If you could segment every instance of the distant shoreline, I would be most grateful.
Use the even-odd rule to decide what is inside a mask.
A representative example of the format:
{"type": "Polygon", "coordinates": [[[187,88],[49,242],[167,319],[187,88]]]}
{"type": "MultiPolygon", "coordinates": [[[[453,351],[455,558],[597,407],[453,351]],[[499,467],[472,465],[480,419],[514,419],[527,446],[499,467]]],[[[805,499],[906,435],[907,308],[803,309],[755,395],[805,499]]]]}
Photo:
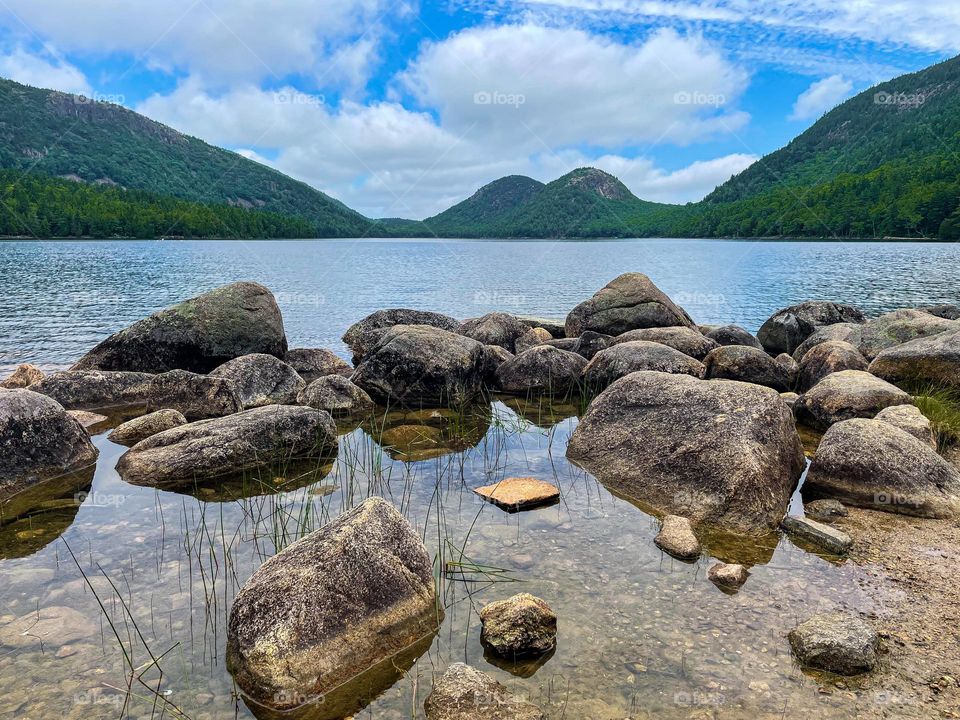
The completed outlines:
{"type": "Polygon", "coordinates": [[[156,242],[201,241],[230,242],[248,242],[271,241],[295,242],[331,240],[384,241],[418,241],[513,242],[630,242],[646,240],[707,241],[738,242],[813,242],[836,243],[922,243],[951,244],[957,241],[934,238],[889,237],[870,237],[838,238],[805,236],[711,237],[499,237],[436,237],[384,236],[354,237],[280,238],[261,237],[257,238],[201,237],[190,238],[176,237],[153,238],[72,236],[68,237],[37,238],[30,236],[0,236],[0,242],[126,242],[131,241],[156,242]]]}

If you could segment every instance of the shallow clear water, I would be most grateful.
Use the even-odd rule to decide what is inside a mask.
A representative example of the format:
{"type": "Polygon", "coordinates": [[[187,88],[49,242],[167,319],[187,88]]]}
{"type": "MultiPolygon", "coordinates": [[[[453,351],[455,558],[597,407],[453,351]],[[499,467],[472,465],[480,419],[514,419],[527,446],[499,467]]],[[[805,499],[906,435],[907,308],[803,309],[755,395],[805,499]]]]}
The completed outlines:
{"type": "MultiPolygon", "coordinates": [[[[113,468],[124,449],[97,435],[101,455],[94,474],[49,489],[0,527],[0,717],[63,718],[136,717],[253,718],[236,692],[223,660],[228,609],[237,590],[266,557],[371,495],[385,496],[410,519],[434,557],[446,617],[438,636],[405,674],[373,680],[374,696],[357,718],[419,718],[434,675],[456,661],[467,661],[543,707],[550,718],[847,718],[878,705],[877,687],[859,688],[856,681],[824,694],[822,681],[794,665],[784,636],[799,621],[820,610],[841,606],[882,614],[884,597],[876,592],[877,572],[809,552],[776,535],[765,543],[711,544],[695,565],[674,561],[655,548],[656,520],[567,462],[563,454],[579,410],[504,399],[462,417],[434,411],[391,415],[375,427],[343,427],[336,461],[305,480],[286,485],[279,468],[231,488],[203,487],[176,493],[123,483],[113,468]],[[540,665],[502,666],[483,656],[477,612],[484,603],[525,590],[546,599],[560,616],[558,651],[540,665]],[[510,515],[474,496],[472,488],[518,474],[551,480],[563,491],[559,505],[510,515]],[[728,596],[708,582],[705,572],[716,558],[749,563],[752,575],[738,594],[728,596]],[[56,640],[42,644],[30,638],[29,624],[38,615],[68,617],[56,640]],[[129,697],[126,655],[159,696],[136,682],[129,697]]],[[[495,308],[558,316],[624,270],[645,270],[702,322],[738,322],[754,330],[773,309],[811,296],[853,301],[871,310],[950,300],[959,249],[946,245],[865,245],[721,243],[459,243],[370,241],[298,243],[17,243],[0,245],[3,363],[67,364],[109,332],[172,302],[235,278],[257,279],[279,295],[291,346],[335,346],[346,325],[379,307],[414,306],[470,317],[495,308]]],[[[890,717],[924,717],[908,701],[890,717]]]]}

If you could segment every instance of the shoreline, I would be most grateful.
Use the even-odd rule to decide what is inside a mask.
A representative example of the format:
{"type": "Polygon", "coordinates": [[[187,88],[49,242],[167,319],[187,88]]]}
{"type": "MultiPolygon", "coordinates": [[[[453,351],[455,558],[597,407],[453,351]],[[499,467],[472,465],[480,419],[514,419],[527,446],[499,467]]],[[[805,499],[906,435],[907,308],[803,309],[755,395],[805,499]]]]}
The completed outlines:
{"type": "Polygon", "coordinates": [[[832,244],[865,243],[955,244],[956,241],[934,238],[880,237],[833,238],[804,236],[798,237],[767,236],[749,237],[614,237],[483,237],[467,236],[463,237],[371,236],[337,236],[306,238],[274,238],[268,237],[246,238],[220,237],[156,237],[152,238],[73,236],[38,238],[30,236],[0,236],[0,242],[132,242],[186,242],[201,241],[224,242],[258,242],[263,241],[308,242],[332,240],[384,241],[420,241],[507,242],[631,242],[652,240],[729,242],[794,243],[828,243],[832,244]]]}

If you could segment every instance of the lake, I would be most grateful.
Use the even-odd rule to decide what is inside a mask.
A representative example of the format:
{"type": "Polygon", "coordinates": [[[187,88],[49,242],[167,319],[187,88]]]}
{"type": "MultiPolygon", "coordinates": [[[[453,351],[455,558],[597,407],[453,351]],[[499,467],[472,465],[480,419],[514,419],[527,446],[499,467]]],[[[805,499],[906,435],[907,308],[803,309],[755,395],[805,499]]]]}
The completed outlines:
{"type": "MultiPolygon", "coordinates": [[[[839,607],[883,614],[887,586],[875,570],[809,551],[774,533],[759,541],[705,543],[705,555],[692,565],[669,558],[653,545],[658,521],[566,460],[565,447],[582,407],[504,397],[467,411],[394,412],[374,422],[341,424],[337,458],[296,481],[269,470],[230,487],[206,486],[175,492],[128,485],[113,469],[124,448],[107,440],[104,425],[94,433],[100,456],[95,471],[51,486],[0,522],[0,716],[65,719],[179,717],[202,719],[274,717],[240,698],[224,663],[227,616],[235,593],[263,560],[373,494],[388,498],[421,533],[432,556],[446,616],[438,635],[399,669],[371,678],[351,709],[355,718],[420,718],[434,675],[456,661],[468,662],[542,707],[549,718],[849,718],[861,712],[923,718],[923,707],[885,708],[853,678],[840,688],[796,667],[784,636],[797,622],[819,611],[839,607]],[[479,641],[481,606],[521,591],[547,599],[560,618],[556,653],[537,662],[509,663],[486,655],[479,641]],[[537,476],[561,487],[560,504],[512,515],[481,501],[471,489],[512,476],[537,476]],[[706,571],[716,559],[745,562],[752,574],[738,594],[725,594],[707,580],[706,571]],[[39,644],[25,631],[14,635],[3,628],[28,626],[39,611],[58,617],[57,646],[39,644]],[[142,679],[129,687],[131,666],[142,679]]],[[[235,279],[257,280],[274,290],[282,310],[291,347],[329,347],[348,357],[339,338],[350,324],[380,307],[416,307],[469,318],[494,310],[559,317],[624,271],[643,271],[702,323],[738,323],[753,331],[779,307],[815,297],[853,303],[872,314],[897,307],[956,301],[960,247],[942,244],[673,241],[531,242],[365,241],[289,242],[7,242],[0,245],[0,364],[34,363],[49,369],[67,366],[106,335],[162,307],[235,279]]],[[[323,707],[287,717],[320,720],[323,707]]]]}

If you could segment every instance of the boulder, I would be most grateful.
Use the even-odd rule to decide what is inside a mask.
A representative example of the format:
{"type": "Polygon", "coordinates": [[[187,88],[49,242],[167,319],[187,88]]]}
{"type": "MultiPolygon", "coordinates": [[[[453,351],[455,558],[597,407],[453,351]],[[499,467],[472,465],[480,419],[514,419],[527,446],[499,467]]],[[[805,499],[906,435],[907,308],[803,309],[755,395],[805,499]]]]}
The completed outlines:
{"type": "Polygon", "coordinates": [[[819,328],[797,347],[792,356],[799,363],[810,349],[823,342],[832,340],[848,342],[858,348],[863,328],[862,325],[850,323],[839,323],[819,328]]]}
{"type": "Polygon", "coordinates": [[[484,345],[462,335],[423,325],[399,325],[388,329],[359,364],[351,379],[375,400],[383,404],[395,404],[417,407],[436,405],[460,405],[471,401],[482,393],[489,370],[489,357],[484,345]]]}
{"type": "Polygon", "coordinates": [[[645,328],[629,331],[620,335],[613,339],[613,344],[617,344],[635,341],[646,341],[659,343],[665,345],[693,358],[702,361],[710,351],[720,346],[717,342],[706,337],[695,327],[667,327],[645,328]]]}
{"type": "Polygon", "coordinates": [[[493,345],[501,347],[511,352],[516,352],[516,341],[528,332],[529,328],[514,316],[499,312],[495,312],[465,322],[459,327],[458,332],[485,345],[493,345]]]}
{"type": "Polygon", "coordinates": [[[792,387],[790,376],[783,366],[761,350],[751,347],[739,345],[726,345],[711,351],[704,360],[705,374],[706,379],[718,379],[733,380],[766,386],[781,392],[789,392],[792,387]]]}
{"type": "Polygon", "coordinates": [[[756,385],[729,381],[704,381],[688,376],[645,371],[634,373],[614,383],[592,402],[569,442],[566,455],[612,489],[665,514],[679,514],[696,521],[756,534],[777,527],[785,512],[789,499],[806,463],[792,415],[776,391],[756,385]]]}
{"type": "Polygon", "coordinates": [[[590,361],[598,352],[606,349],[612,345],[613,341],[612,336],[591,331],[587,331],[577,338],[568,338],[553,340],[546,343],[557,348],[571,352],[575,352],[590,361]]]}
{"type": "Polygon", "coordinates": [[[554,338],[545,328],[537,327],[529,330],[517,339],[515,343],[515,350],[516,354],[520,354],[526,350],[549,341],[554,338]]]}
{"type": "Polygon", "coordinates": [[[847,676],[855,675],[872,670],[877,662],[877,650],[879,646],[879,637],[871,627],[858,617],[840,613],[817,614],[788,633],[788,638],[793,652],[799,662],[807,667],[847,676]]]}
{"type": "Polygon", "coordinates": [[[508,511],[517,511],[552,503],[558,500],[560,496],[559,489],[553,484],[531,477],[513,477],[504,479],[494,484],[476,488],[474,492],[488,501],[508,511]]]}
{"type": "Polygon", "coordinates": [[[820,523],[805,517],[786,516],[781,524],[781,528],[791,536],[836,555],[845,555],[853,545],[853,539],[846,533],[838,529],[820,523]]]}
{"type": "Polygon", "coordinates": [[[960,306],[952,304],[939,304],[918,308],[919,310],[944,319],[956,321],[960,319],[960,306]]]}
{"type": "Polygon", "coordinates": [[[676,374],[685,374],[702,379],[705,372],[704,365],[697,360],[671,347],[655,342],[638,340],[629,342],[618,343],[596,354],[583,371],[584,384],[593,392],[601,391],[617,380],[633,372],[645,370],[676,374]]]}
{"type": "Polygon", "coordinates": [[[846,517],[849,513],[846,507],[838,501],[833,499],[821,499],[804,503],[804,513],[809,516],[819,520],[833,520],[839,517],[846,517]]]}
{"type": "Polygon", "coordinates": [[[291,366],[304,381],[308,383],[321,377],[334,374],[349,376],[353,371],[353,367],[330,350],[320,349],[297,348],[288,351],[283,358],[284,362],[291,366]]]}
{"type": "Polygon", "coordinates": [[[88,411],[80,410],[68,410],[67,413],[81,424],[88,432],[88,434],[96,434],[91,430],[95,427],[109,421],[108,416],[88,411]]]}
{"type": "Polygon", "coordinates": [[[866,371],[869,364],[857,348],[848,342],[840,341],[825,341],[813,347],[804,356],[799,365],[799,390],[803,392],[810,389],[826,376],[830,374],[846,370],[855,370],[866,371]]]}
{"type": "Polygon", "coordinates": [[[385,330],[398,325],[421,325],[435,327],[450,332],[456,332],[460,326],[460,322],[449,316],[434,312],[406,309],[388,309],[375,312],[352,325],[343,336],[342,340],[352,351],[356,363],[379,341],[385,330]]]}
{"type": "Polygon", "coordinates": [[[19,492],[40,482],[80,470],[94,464],[99,452],[92,444],[84,428],[51,398],[25,389],[11,389],[0,392],[0,500],[5,500],[19,492]]]}
{"type": "Polygon", "coordinates": [[[862,354],[869,360],[876,358],[883,350],[916,340],[933,336],[949,331],[960,331],[960,322],[943,319],[922,311],[907,309],[890,312],[871,320],[861,329],[858,346],[862,354]]]}
{"type": "Polygon", "coordinates": [[[923,414],[917,406],[905,404],[886,408],[882,410],[875,416],[876,420],[888,423],[908,433],[933,448],[937,450],[937,438],[930,420],[923,414]]]}
{"type": "Polygon", "coordinates": [[[700,557],[701,547],[694,533],[689,519],[674,515],[667,515],[663,520],[662,526],[654,542],[660,549],[676,558],[687,561],[695,560],[700,557]]]}
{"type": "Polygon", "coordinates": [[[745,583],[749,576],[748,570],[742,564],[716,563],[708,569],[708,579],[717,586],[727,591],[738,589],[745,583]]]}
{"type": "Polygon", "coordinates": [[[915,340],[881,351],[870,365],[870,372],[886,380],[893,382],[910,382],[950,388],[960,388],[960,331],[942,333],[929,337],[915,340]]]}
{"type": "Polygon", "coordinates": [[[146,408],[150,412],[162,409],[174,409],[180,411],[189,421],[226,416],[243,410],[243,404],[234,382],[225,378],[201,375],[183,370],[175,370],[154,376],[149,385],[146,408]]]}
{"type": "Polygon", "coordinates": [[[397,654],[436,631],[444,614],[436,598],[432,561],[419,535],[399,512],[381,498],[373,497],[271,557],[255,572],[237,594],[230,613],[227,637],[227,663],[240,689],[259,704],[282,709],[329,692],[369,668],[397,654]]]}
{"type": "Polygon", "coordinates": [[[289,364],[271,355],[263,354],[250,354],[233,359],[213,370],[208,376],[232,381],[245,409],[274,404],[291,404],[295,402],[298,394],[306,386],[305,382],[289,364]]]}
{"type": "Polygon", "coordinates": [[[505,687],[488,676],[463,663],[456,663],[451,665],[443,675],[434,681],[433,688],[424,705],[427,720],[545,720],[546,716],[536,706],[515,698],[505,687]]]}
{"type": "Polygon", "coordinates": [[[711,330],[705,334],[707,338],[711,339],[716,342],[719,346],[742,346],[751,347],[763,351],[763,347],[759,340],[742,327],[734,325],[726,325],[711,330]]]}
{"type": "Polygon", "coordinates": [[[564,351],[548,345],[540,345],[519,354],[500,365],[496,372],[496,385],[502,392],[521,395],[532,393],[541,393],[555,395],[565,395],[576,389],[587,361],[578,354],[564,351]]]}
{"type": "Polygon", "coordinates": [[[315,380],[301,390],[297,398],[297,402],[320,410],[324,410],[335,416],[344,415],[360,415],[372,412],[375,408],[375,404],[368,394],[349,379],[340,375],[328,375],[315,380]]]}
{"type": "Polygon", "coordinates": [[[893,385],[867,372],[850,370],[830,374],[801,396],[793,408],[798,421],[818,429],[825,429],[838,422],[855,418],[871,418],[887,407],[912,403],[912,396],[893,385]]]}
{"type": "Polygon", "coordinates": [[[848,505],[914,516],[950,518],[955,516],[960,506],[960,472],[940,456],[929,446],[901,429],[879,420],[854,419],[834,424],[824,435],[813,459],[804,486],[804,491],[814,496],[834,498],[848,505]]]}
{"type": "Polygon", "coordinates": [[[481,609],[479,615],[482,624],[481,637],[482,644],[501,657],[513,658],[542,655],[552,651],[556,648],[557,628],[557,616],[545,601],[528,593],[520,593],[506,600],[489,603],[481,609]]]}
{"type": "Polygon", "coordinates": [[[280,310],[272,293],[262,285],[252,282],[238,282],[210,291],[143,319],[109,337],[84,356],[72,369],[77,370],[103,370],[160,373],[175,369],[206,373],[234,358],[253,353],[265,353],[282,358],[288,349],[280,310]]]}
{"type": "Polygon", "coordinates": [[[792,412],[800,396],[796,393],[792,392],[786,392],[784,393],[780,393],[782,399],[792,412]]]}
{"type": "Polygon", "coordinates": [[[44,373],[38,368],[30,364],[20,364],[15,371],[0,383],[0,387],[7,389],[22,389],[40,381],[44,378],[44,373]]]}
{"type": "Polygon", "coordinates": [[[565,319],[548,318],[523,315],[517,315],[516,318],[530,328],[535,328],[539,327],[545,329],[554,338],[565,338],[565,319]]]}
{"type": "Polygon", "coordinates": [[[484,349],[486,357],[486,364],[485,377],[487,384],[492,385],[495,383],[495,375],[497,370],[501,365],[516,356],[500,346],[490,345],[485,345],[484,349]]]}
{"type": "Polygon", "coordinates": [[[852,306],[823,301],[808,301],[777,311],[760,327],[757,337],[766,351],[773,355],[783,353],[792,354],[798,346],[819,328],[839,323],[852,323],[857,324],[866,322],[866,317],[860,310],[852,306]]]}
{"type": "Polygon", "coordinates": [[[690,316],[657,287],[647,276],[641,273],[626,273],[616,278],[592,297],[574,308],[567,317],[565,327],[567,337],[576,337],[589,330],[615,336],[639,328],[680,326],[695,327],[690,316]]]}
{"type": "Polygon", "coordinates": [[[187,419],[181,412],[171,409],[163,409],[130,420],[118,426],[108,435],[108,439],[115,443],[128,446],[134,445],[147,438],[162,432],[187,424],[187,419]]]}
{"type": "Polygon", "coordinates": [[[136,444],[120,458],[116,468],[123,479],[137,485],[175,487],[209,479],[228,476],[295,459],[317,457],[332,453],[337,445],[336,429],[329,413],[305,407],[271,405],[241,412],[225,417],[191,423],[156,434],[136,444]]]}
{"type": "Polygon", "coordinates": [[[789,382],[791,388],[796,387],[799,378],[800,370],[799,364],[792,356],[785,353],[782,353],[774,358],[776,363],[783,369],[789,382]]]}

